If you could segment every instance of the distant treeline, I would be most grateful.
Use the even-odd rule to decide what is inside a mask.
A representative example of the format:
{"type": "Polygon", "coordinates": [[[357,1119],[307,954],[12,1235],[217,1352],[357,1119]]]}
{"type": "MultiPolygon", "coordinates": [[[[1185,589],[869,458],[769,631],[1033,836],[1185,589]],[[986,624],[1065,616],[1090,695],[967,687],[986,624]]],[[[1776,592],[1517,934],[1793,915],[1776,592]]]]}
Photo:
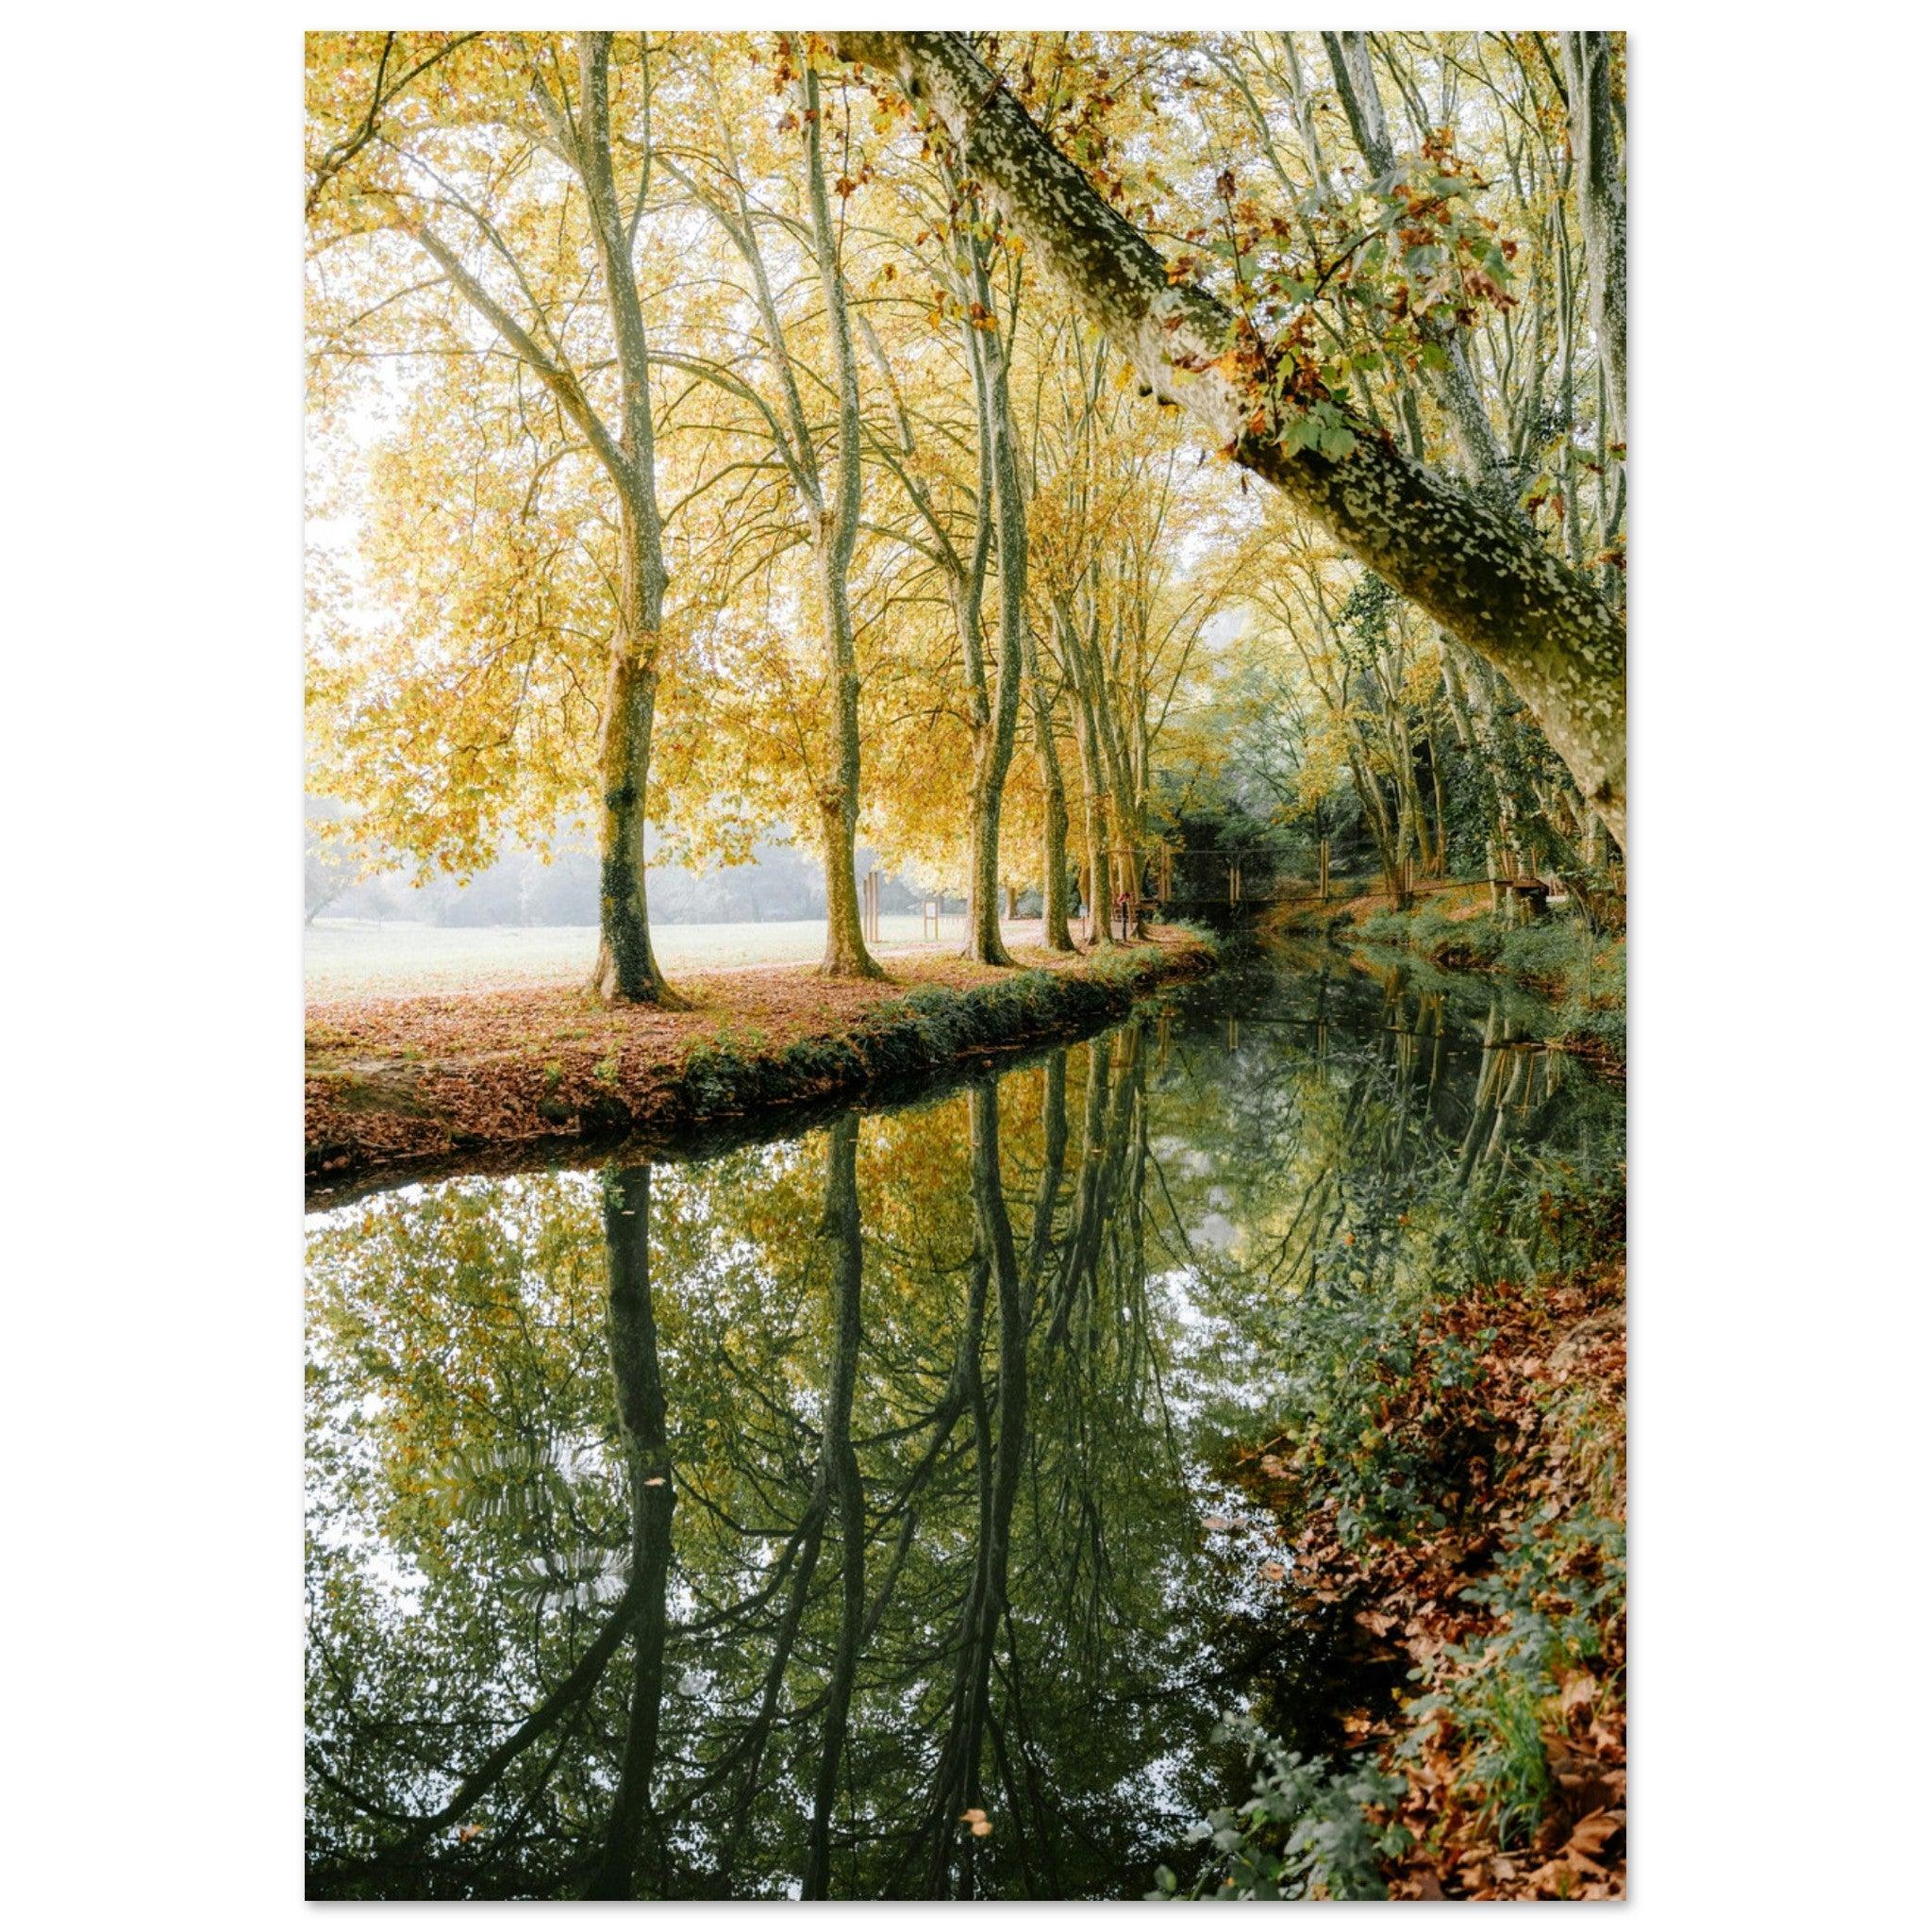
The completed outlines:
{"type": "MultiPolygon", "coordinates": [[[[579,849],[554,849],[548,863],[537,849],[515,847],[466,883],[441,873],[416,886],[414,869],[405,865],[358,879],[354,861],[324,841],[319,825],[334,815],[327,802],[309,801],[305,843],[305,915],[430,924],[442,926],[595,926],[598,923],[599,862],[594,853],[579,849]]],[[[649,868],[647,889],[652,919],[672,924],[761,922],[823,918],[826,908],[823,872],[814,857],[774,838],[757,846],[751,862],[695,874],[675,866],[649,868]]],[[[917,908],[916,887],[889,875],[882,888],[881,908],[886,913],[917,908]]],[[[860,850],[860,872],[873,856],[860,850]]]]}

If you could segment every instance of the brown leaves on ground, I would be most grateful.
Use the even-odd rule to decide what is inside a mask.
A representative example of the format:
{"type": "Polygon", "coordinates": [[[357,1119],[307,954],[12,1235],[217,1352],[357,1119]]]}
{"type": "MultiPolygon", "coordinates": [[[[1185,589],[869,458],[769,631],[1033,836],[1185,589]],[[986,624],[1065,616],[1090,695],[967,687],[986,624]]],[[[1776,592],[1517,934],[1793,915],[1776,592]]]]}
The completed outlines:
{"type": "MultiPolygon", "coordinates": [[[[1365,1635],[1404,1666],[1430,1668],[1453,1646],[1479,1645],[1500,1628],[1491,1612],[1462,1595],[1491,1565],[1512,1533],[1552,1506],[1558,1514],[1581,1506],[1622,1519],[1621,1449],[1624,1406],[1624,1263],[1616,1259],[1524,1291],[1474,1291],[1437,1311],[1422,1337],[1422,1360],[1447,1340],[1469,1345],[1485,1330],[1496,1330],[1470,1386],[1441,1391],[1421,1372],[1390,1386],[1380,1427],[1428,1443],[1432,1463],[1462,1488],[1447,1526],[1407,1542],[1377,1539],[1348,1551],[1338,1537],[1333,1505],[1314,1493],[1319,1475],[1299,1466],[1286,1437],[1241,1454],[1234,1473],[1243,1488],[1293,1534],[1292,1588],[1324,1604],[1345,1604],[1365,1635]],[[1554,1416],[1590,1414],[1614,1435],[1618,1454],[1605,1459],[1554,1416]]],[[[1470,1743],[1441,1723],[1412,1732],[1407,1757],[1393,1749],[1409,1727],[1406,1718],[1353,1721],[1353,1741],[1379,1745],[1380,1761],[1408,1785],[1397,1815],[1415,1839],[1411,1850],[1389,1875],[1394,1898],[1621,1898],[1626,1874],[1625,1629],[1620,1604],[1601,1657],[1566,1677],[1543,1717],[1541,1735],[1556,1792],[1528,1845],[1501,1846],[1469,1774],[1470,1743]]]]}
{"type": "MultiPolygon", "coordinates": [[[[306,1031],[306,1134],[311,1173],[326,1176],[363,1166],[432,1159],[464,1149],[503,1149],[578,1131],[621,1112],[631,1128],[645,1131],[671,1115],[686,1062],[701,1047],[726,1043],[747,1058],[779,1052],[803,1041],[844,1035],[868,1010],[926,986],[966,990],[1008,976],[1011,972],[943,954],[896,957],[888,980],[836,980],[804,965],[723,969],[677,981],[687,1010],[605,1006],[578,984],[321,1003],[308,1008],[306,1031]]],[[[1016,964],[1060,973],[1085,965],[1088,957],[1015,948],[1016,964]]],[[[1189,935],[1157,926],[1152,939],[1176,955],[1208,957],[1189,935]]]]}

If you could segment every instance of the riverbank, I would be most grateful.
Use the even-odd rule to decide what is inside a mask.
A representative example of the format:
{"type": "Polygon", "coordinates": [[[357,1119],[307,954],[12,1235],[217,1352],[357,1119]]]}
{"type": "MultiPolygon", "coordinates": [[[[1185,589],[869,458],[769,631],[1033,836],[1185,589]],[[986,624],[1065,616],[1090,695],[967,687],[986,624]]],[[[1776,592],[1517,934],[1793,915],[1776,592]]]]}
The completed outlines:
{"type": "Polygon", "coordinates": [[[1474,1290],[1436,1308],[1422,1330],[1411,1373],[1379,1391],[1378,1413],[1360,1437],[1359,1474],[1397,1470],[1436,1506],[1408,1534],[1346,1533],[1346,1505],[1306,1439],[1284,1436],[1245,1455],[1238,1471],[1247,1491],[1292,1529],[1294,1590],[1321,1605],[1341,1604],[1366,1637],[1416,1683],[1393,1715],[1361,1723],[1359,1742],[1382,1778],[1383,1869],[1393,1898],[1605,1898],[1624,1895],[1626,1850],[1624,1265],[1618,1259],[1530,1286],[1474,1290]]]}
{"type": "Polygon", "coordinates": [[[1270,1566],[1303,1620],[1348,1627],[1359,1636],[1361,1682],[1360,1706],[1343,1716],[1344,1750],[1331,1757],[1295,1757],[1253,1721],[1238,1726],[1257,1768],[1255,1803],[1207,1821],[1218,1836],[1192,1896],[1517,1899],[1622,1898],[1626,1889],[1625,1317],[1622,1179],[1591,1191],[1542,1197],[1539,1211],[1562,1265],[1526,1279],[1439,1289],[1407,1317],[1342,1309],[1347,1349],[1299,1348],[1301,1396],[1265,1441],[1233,1445],[1225,1472],[1277,1536],[1284,1558],[1270,1566]]]}
{"type": "Polygon", "coordinates": [[[1017,972],[937,955],[897,959],[881,982],[825,981],[805,967],[738,968],[679,980],[688,1009],[605,1008],[574,985],[312,1005],[306,1023],[306,1159],[310,1185],[335,1185],[379,1169],[412,1174],[468,1155],[521,1150],[534,1157],[575,1143],[674,1134],[714,1122],[866,1092],[1048,1038],[1074,1037],[1124,1014],[1140,996],[1165,983],[1204,975],[1217,961],[1215,942],[1191,928],[1165,925],[1137,945],[1073,957],[1023,947],[1017,972]]]}

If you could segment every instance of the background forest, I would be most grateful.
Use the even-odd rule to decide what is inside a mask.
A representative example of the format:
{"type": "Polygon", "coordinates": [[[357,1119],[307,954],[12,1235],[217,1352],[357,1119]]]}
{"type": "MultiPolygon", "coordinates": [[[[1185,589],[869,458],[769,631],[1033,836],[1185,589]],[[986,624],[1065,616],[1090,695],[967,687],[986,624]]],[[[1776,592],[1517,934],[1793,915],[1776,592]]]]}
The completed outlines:
{"type": "Polygon", "coordinates": [[[830,973],[869,975],[856,849],[908,883],[969,897],[968,954],[999,961],[1002,896],[1025,891],[1051,947],[1075,943],[1068,914],[1129,894],[1225,899],[1229,856],[1271,876],[1314,874],[1320,849],[1404,905],[1428,876],[1557,876],[1601,911],[1623,824],[1624,227],[1622,41],[1600,33],[1171,33],[1119,35],[312,34],[308,39],[309,665],[310,910],[367,868],[460,882],[513,853],[522,876],[565,854],[580,919],[595,895],[608,997],[659,998],[641,860],[659,918],[692,901],[668,883],[794,838],[822,873],[830,973]]]}

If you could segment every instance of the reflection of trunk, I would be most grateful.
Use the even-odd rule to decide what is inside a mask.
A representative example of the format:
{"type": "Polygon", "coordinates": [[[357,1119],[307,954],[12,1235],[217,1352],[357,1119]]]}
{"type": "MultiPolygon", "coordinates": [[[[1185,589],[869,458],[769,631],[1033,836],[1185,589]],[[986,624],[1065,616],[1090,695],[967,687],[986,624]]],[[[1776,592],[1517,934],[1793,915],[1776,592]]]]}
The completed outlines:
{"type": "Polygon", "coordinates": [[[841,1603],[837,1646],[827,1692],[803,1889],[807,1900],[828,1897],[830,1828],[865,1609],[865,1535],[862,1485],[850,1433],[861,1322],[862,1245],[856,1165],[860,1120],[856,1113],[846,1113],[828,1129],[824,1214],[821,1231],[832,1253],[830,1371],[822,1424],[821,1484],[837,1502],[841,1549],[841,1603]]]}
{"type": "Polygon", "coordinates": [[[1075,1298],[1093,1263],[1106,1209],[1105,1133],[1108,1091],[1108,1057],[1097,1041],[1090,1041],[1082,1130],[1081,1158],[1068,1232],[1063,1248],[1054,1312],[1045,1342],[1049,1356],[1064,1338],[1075,1298]]]}
{"type": "Polygon", "coordinates": [[[1458,1154],[1457,1185],[1467,1188],[1493,1144],[1493,1132],[1500,1123],[1500,1097],[1507,1082],[1509,1052],[1515,1032],[1506,1014],[1501,998],[1492,996],[1486,1021],[1478,1074],[1471,1105],[1471,1120],[1458,1154]]]}
{"type": "Polygon", "coordinates": [[[1066,1341],[1083,1291],[1090,1308],[1097,1302],[1101,1245],[1111,1223],[1122,1176],[1121,1170],[1140,1083],[1138,1046],[1139,1024],[1131,1022],[1117,1033],[1089,1043],[1089,1064],[1080,1168],[1062,1259],[1056,1305],[1045,1340],[1045,1352],[1049,1357],[1066,1341]],[[1111,1053],[1114,1041],[1125,1047],[1118,1080],[1112,1079],[1111,1053]]]}
{"type": "Polygon", "coordinates": [[[974,1391],[979,1452],[980,1523],[974,1580],[962,1622],[952,1716],[935,1784],[935,1815],[927,1884],[935,1896],[942,1892],[954,1845],[960,1847],[958,1896],[971,1899],[975,1891],[974,1838],[959,1834],[955,1821],[965,1809],[982,1807],[984,1745],[990,1720],[992,1655],[1007,1607],[1010,1526],[1024,1460],[1026,1425],[1026,1314],[1021,1277],[1001,1183],[997,1088],[989,1080],[970,1090],[970,1158],[975,1237],[974,1269],[994,1288],[997,1307],[998,1377],[995,1400],[989,1415],[982,1387],[974,1391]]]}
{"type": "Polygon", "coordinates": [[[1053,1050],[1045,1063],[1042,1100],[1043,1147],[1042,1165],[1035,1198],[1033,1222],[1024,1268],[1025,1292],[1029,1312],[1047,1256],[1052,1252],[1053,1224],[1062,1181],[1069,1131],[1066,1106],[1067,1052],[1064,1048],[1053,1050]]]}
{"type": "Polygon", "coordinates": [[[609,1342],[617,1409],[632,1511],[631,1585],[634,1652],[632,1688],[619,1784],[590,1893],[602,1898],[630,1897],[655,1774],[662,1691],[673,1504],[665,1405],[657,1351],[648,1254],[649,1166],[607,1171],[602,1192],[608,1269],[609,1342]]]}
{"type": "MultiPolygon", "coordinates": [[[[816,1491],[796,1540],[796,1564],[786,1608],[761,1688],[758,1710],[722,1770],[742,1761],[739,1790],[724,1836],[718,1870],[725,1890],[730,1890],[755,1803],[766,1794],[761,1775],[764,1754],[775,1722],[786,1673],[793,1652],[823,1541],[825,1504],[823,1492],[816,1491]]],[[[793,1560],[791,1550],[780,1562],[793,1560]]]]}
{"type": "Polygon", "coordinates": [[[404,1838],[368,1862],[372,1870],[402,1861],[421,1852],[432,1837],[455,1824],[500,1780],[512,1762],[563,1721],[592,1690],[631,1629],[633,1596],[628,1590],[610,1618],[561,1684],[460,1785],[444,1806],[416,1822],[404,1838]]]}

